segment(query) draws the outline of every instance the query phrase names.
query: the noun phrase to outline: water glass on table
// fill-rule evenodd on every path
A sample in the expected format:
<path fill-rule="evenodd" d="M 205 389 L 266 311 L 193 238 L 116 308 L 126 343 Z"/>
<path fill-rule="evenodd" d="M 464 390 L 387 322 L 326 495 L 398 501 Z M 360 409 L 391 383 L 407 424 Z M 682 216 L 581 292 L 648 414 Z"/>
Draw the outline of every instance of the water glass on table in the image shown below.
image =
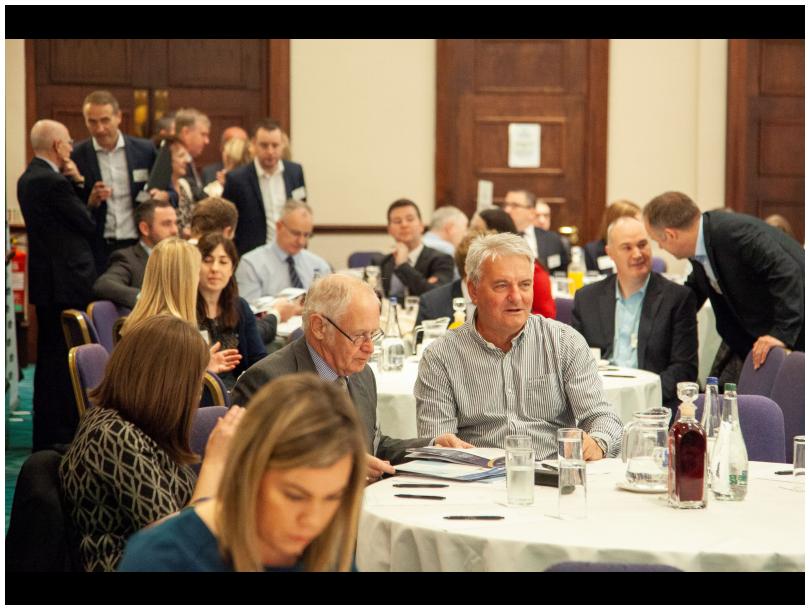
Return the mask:
<path fill-rule="evenodd" d="M 585 518 L 587 513 L 586 469 L 583 451 L 584 436 L 582 429 L 572 428 L 562 428 L 557 431 L 559 480 L 558 487 L 558 514 L 560 519 L 578 519 Z"/>
<path fill-rule="evenodd" d="M 534 453 L 531 443 L 531 438 L 526 435 L 508 435 L 505 440 L 507 479 L 507 501 L 508 505 L 525 506 L 533 504 L 534 500 Z"/>
<path fill-rule="evenodd" d="M 804 491 L 805 479 L 805 437 L 803 436 L 795 436 L 793 446 L 793 477 L 794 489 L 797 491 Z"/>

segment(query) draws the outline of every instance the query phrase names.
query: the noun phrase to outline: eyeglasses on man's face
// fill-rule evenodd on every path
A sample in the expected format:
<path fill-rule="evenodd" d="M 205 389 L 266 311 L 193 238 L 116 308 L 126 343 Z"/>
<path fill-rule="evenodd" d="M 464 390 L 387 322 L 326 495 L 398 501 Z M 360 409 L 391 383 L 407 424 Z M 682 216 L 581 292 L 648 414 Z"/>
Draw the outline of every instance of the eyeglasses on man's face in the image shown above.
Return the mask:
<path fill-rule="evenodd" d="M 304 232 L 293 229 L 285 222 L 281 219 L 281 223 L 286 229 L 294 238 L 299 239 L 304 238 L 302 239 L 308 240 L 313 237 L 313 232 Z"/>
<path fill-rule="evenodd" d="M 327 316 L 323 314 L 319 314 L 330 323 L 344 336 L 349 340 L 357 347 L 361 345 L 365 342 L 375 342 L 384 336 L 384 332 L 379 328 L 371 333 L 363 333 L 353 337 L 340 328 L 336 323 Z"/>

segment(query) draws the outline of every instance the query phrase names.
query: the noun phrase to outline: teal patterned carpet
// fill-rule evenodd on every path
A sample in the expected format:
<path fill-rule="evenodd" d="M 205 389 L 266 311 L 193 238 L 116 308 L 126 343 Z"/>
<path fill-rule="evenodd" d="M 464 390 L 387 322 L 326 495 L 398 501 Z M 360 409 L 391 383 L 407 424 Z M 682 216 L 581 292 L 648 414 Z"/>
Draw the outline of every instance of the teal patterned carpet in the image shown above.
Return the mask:
<path fill-rule="evenodd" d="M 34 364 L 23 369 L 23 377 L 19 384 L 19 403 L 17 407 L 18 411 L 8 416 L 6 420 L 5 481 L 5 529 L 7 533 L 14 490 L 18 474 L 24 461 L 31 454 L 32 438 L 32 405 Z M 25 414 L 18 413 L 24 411 L 29 413 Z"/>

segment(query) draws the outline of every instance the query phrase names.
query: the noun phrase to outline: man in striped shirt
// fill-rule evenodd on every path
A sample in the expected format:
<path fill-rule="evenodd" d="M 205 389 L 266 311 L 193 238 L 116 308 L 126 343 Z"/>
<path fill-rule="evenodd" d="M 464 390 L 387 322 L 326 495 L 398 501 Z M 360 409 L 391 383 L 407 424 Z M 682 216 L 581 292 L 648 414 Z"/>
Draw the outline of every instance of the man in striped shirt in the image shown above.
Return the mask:
<path fill-rule="evenodd" d="M 592 460 L 618 455 L 623 424 L 606 402 L 593 358 L 583 337 L 568 325 L 530 314 L 533 295 L 533 254 L 524 240 L 512 234 L 483 235 L 470 246 L 465 266 L 470 297 L 476 306 L 475 315 L 462 326 L 434 342 L 424 351 L 415 388 L 419 436 L 427 437 L 450 433 L 479 447 L 503 447 L 506 435 L 525 434 L 530 436 L 538 459 L 552 458 L 557 452 L 556 432 L 559 428 L 580 426 L 584 431 L 584 459 Z"/>

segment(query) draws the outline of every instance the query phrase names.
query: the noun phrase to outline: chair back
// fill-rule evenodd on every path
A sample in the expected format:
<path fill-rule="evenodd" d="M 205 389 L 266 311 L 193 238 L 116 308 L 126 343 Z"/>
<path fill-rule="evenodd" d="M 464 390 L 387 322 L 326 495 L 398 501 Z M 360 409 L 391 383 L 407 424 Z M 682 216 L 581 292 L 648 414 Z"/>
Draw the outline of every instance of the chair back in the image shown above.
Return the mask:
<path fill-rule="evenodd" d="M 77 536 L 68 516 L 58 475 L 58 468 L 63 455 L 54 450 L 48 449 L 33 453 L 26 459 L 20 471 L 15 488 L 6 541 L 6 572 L 82 572 L 78 549 Z"/>
<path fill-rule="evenodd" d="M 653 256 L 651 266 L 652 271 L 658 273 L 665 273 L 668 267 L 666 262 L 662 257 Z"/>
<path fill-rule="evenodd" d="M 555 297 L 556 312 L 556 320 L 567 324 L 571 325 L 573 320 L 573 314 L 574 300 L 571 299 Z"/>
<path fill-rule="evenodd" d="M 548 572 L 682 572 L 682 570 L 668 565 L 650 564 L 612 563 L 606 563 L 575 561 L 568 561 L 555 564 L 543 571 Z"/>
<path fill-rule="evenodd" d="M 94 326 L 98 334 L 99 343 L 105 347 L 107 351 L 111 353 L 115 343 L 113 331 L 113 327 L 117 319 L 130 313 L 129 308 L 116 306 L 112 301 L 106 300 L 95 301 L 90 303 L 87 310 L 87 314 Z"/>
<path fill-rule="evenodd" d="M 756 395 L 738 395 L 738 410 L 741 430 L 749 460 L 771 462 L 784 462 L 785 432 L 784 420 L 782 412 L 778 405 L 768 397 Z M 704 394 L 700 394 L 695 402 L 696 406 L 696 419 L 701 420 L 703 409 Z M 722 395 L 720 395 L 720 405 L 722 410 Z"/>
<path fill-rule="evenodd" d="M 73 309 L 62 310 L 61 316 L 61 320 L 63 331 L 68 349 L 81 345 L 92 343 L 99 343 L 98 334 L 92 322 L 84 311 Z"/>
<path fill-rule="evenodd" d="M 384 255 L 380 252 L 374 251 L 359 251 L 351 254 L 348 258 L 348 267 L 353 268 L 364 267 L 372 264 L 372 259 L 375 257 L 381 257 Z"/>
<path fill-rule="evenodd" d="M 196 410 L 192 424 L 190 447 L 193 452 L 204 458 L 206 444 L 211 432 L 216 425 L 217 421 L 227 413 L 227 407 L 221 406 L 210 406 L 206 407 L 201 407 Z M 200 469 L 200 464 L 193 464 L 192 467 L 198 474 Z"/>
<path fill-rule="evenodd" d="M 200 407 L 207 407 L 219 405 L 231 406 L 229 393 L 223 381 L 214 373 L 206 370 L 203 381 L 203 392 Z"/>
<path fill-rule="evenodd" d="M 109 352 L 100 344 L 93 343 L 70 348 L 68 360 L 71 381 L 80 418 L 91 405 L 87 392 L 100 384 L 103 379 L 107 363 L 109 359 Z"/>
<path fill-rule="evenodd" d="M 770 350 L 764 363 L 758 370 L 754 370 L 752 352 L 749 351 L 742 368 L 737 386 L 738 394 L 755 394 L 763 396 L 770 396 L 778 372 L 788 353 L 783 348 L 775 347 Z"/>
<path fill-rule="evenodd" d="M 780 406 L 784 417 L 785 433 L 785 461 L 791 464 L 793 460 L 793 437 L 799 435 L 804 435 L 805 429 L 805 352 L 794 351 L 787 355 L 775 379 L 770 398 Z"/>

